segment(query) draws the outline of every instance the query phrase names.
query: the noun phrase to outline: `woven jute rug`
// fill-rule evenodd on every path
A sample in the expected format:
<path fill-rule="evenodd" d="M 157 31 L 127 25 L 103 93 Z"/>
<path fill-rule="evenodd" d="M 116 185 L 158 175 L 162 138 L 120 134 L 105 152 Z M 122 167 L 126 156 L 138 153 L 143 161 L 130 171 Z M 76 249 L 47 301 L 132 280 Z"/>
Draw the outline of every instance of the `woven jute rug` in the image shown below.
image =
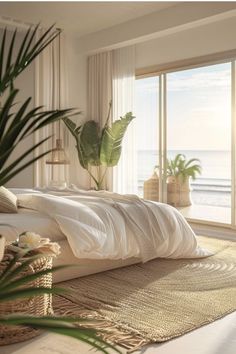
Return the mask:
<path fill-rule="evenodd" d="M 236 310 L 236 243 L 205 237 L 199 237 L 199 243 L 215 253 L 214 255 L 203 259 L 183 259 L 179 260 L 157 259 L 144 264 L 134 265 L 61 283 L 61 285 L 72 290 L 72 294 L 54 297 L 54 309 L 56 313 L 73 315 L 102 321 L 95 321 L 91 326 L 97 329 L 105 339 L 123 346 L 133 351 L 150 342 L 162 342 L 181 335 L 217 319 Z"/>

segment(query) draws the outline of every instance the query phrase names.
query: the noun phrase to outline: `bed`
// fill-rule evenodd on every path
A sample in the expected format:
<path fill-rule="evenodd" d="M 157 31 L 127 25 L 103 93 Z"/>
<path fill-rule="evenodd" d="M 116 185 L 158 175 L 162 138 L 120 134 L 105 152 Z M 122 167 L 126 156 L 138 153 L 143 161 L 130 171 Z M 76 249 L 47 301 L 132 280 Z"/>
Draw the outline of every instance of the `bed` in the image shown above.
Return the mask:
<path fill-rule="evenodd" d="M 95 273 L 141 262 L 145 260 L 142 256 L 147 256 L 145 252 L 135 256 L 116 257 L 112 259 L 108 257 L 103 258 L 89 257 L 79 257 L 74 254 L 73 249 L 73 241 L 71 245 L 68 238 L 68 230 L 63 228 L 64 225 L 60 224 L 60 220 L 55 217 L 57 214 L 53 208 L 54 197 L 65 198 L 63 197 L 71 198 L 73 207 L 75 202 L 74 196 L 78 197 L 78 194 L 61 192 L 43 191 L 21 190 L 12 189 L 13 193 L 20 195 L 21 205 L 17 214 L 0 214 L 0 223 L 9 223 L 13 228 L 5 227 L 1 227 L 0 230 L 6 236 L 8 241 L 13 241 L 16 237 L 17 233 L 27 230 L 33 231 L 38 233 L 44 237 L 49 237 L 54 242 L 58 242 L 61 247 L 61 255 L 55 260 L 54 265 L 63 264 L 73 264 L 77 266 L 54 274 L 54 282 L 58 282 Z M 167 353 L 178 353 L 185 354 L 190 353 L 207 354 L 211 353 L 217 354 L 219 353 L 230 354 L 235 352 L 235 312 L 217 321 L 178 338 L 162 344 L 157 344 L 150 347 L 149 351 L 162 354 Z M 194 234 L 185 221 L 180 217 L 181 222 L 183 222 L 182 226 L 186 227 L 185 233 L 192 243 L 192 254 L 189 248 L 184 255 L 188 257 L 194 256 L 194 251 L 196 257 L 204 257 L 208 255 L 207 250 L 199 250 L 197 246 L 197 242 Z M 187 240 L 179 238 L 178 250 L 177 254 L 172 252 L 168 256 L 175 258 L 183 256 L 179 249 Z M 171 223 L 173 234 L 177 231 L 179 232 L 178 225 Z M 223 334 L 216 338 L 215 333 L 219 331 Z M 50 216 L 48 210 L 51 210 L 52 217 Z M 50 205 L 50 198 L 52 198 L 52 202 Z M 94 201 L 92 197 L 90 202 Z M 155 257 L 152 253 L 151 257 Z M 166 240 L 161 240 L 165 243 Z"/>
<path fill-rule="evenodd" d="M 157 257 L 174 258 L 184 258 L 203 257 L 209 255 L 209 252 L 198 247 L 195 234 L 182 216 L 176 209 L 164 204 L 144 201 L 133 195 L 122 196 L 114 193 L 107 192 L 83 191 L 74 188 L 63 190 L 46 190 L 10 189 L 18 197 L 18 214 L 0 214 L 0 223 L 7 223 L 13 227 L 1 226 L 0 230 L 6 237 L 8 241 L 13 241 L 20 232 L 27 231 L 33 231 L 58 243 L 61 247 L 61 255 L 55 260 L 54 264 L 73 264 L 78 266 L 54 275 L 54 282 L 61 281 L 102 271 L 153 259 Z"/>
<path fill-rule="evenodd" d="M 5 226 L 0 226 L 0 233 L 6 237 L 8 243 L 16 239 L 17 235 L 25 231 L 31 231 L 39 234 L 43 237 L 47 237 L 53 242 L 57 242 L 60 246 L 60 250 L 61 252 L 59 257 L 55 258 L 54 262 L 54 266 L 56 265 L 71 264 L 76 266 L 53 274 L 54 283 L 71 279 L 78 277 L 100 272 L 107 270 L 125 266 L 140 262 L 140 259 L 136 258 L 131 258 L 124 260 L 113 260 L 105 259 L 101 260 L 81 259 L 76 258 L 73 253 L 64 234 L 61 231 L 57 224 L 53 219 L 46 215 L 37 211 L 24 208 L 20 208 L 17 214 L 5 214 L 0 213 L 0 225 L 2 223 L 11 225 L 11 227 Z"/>

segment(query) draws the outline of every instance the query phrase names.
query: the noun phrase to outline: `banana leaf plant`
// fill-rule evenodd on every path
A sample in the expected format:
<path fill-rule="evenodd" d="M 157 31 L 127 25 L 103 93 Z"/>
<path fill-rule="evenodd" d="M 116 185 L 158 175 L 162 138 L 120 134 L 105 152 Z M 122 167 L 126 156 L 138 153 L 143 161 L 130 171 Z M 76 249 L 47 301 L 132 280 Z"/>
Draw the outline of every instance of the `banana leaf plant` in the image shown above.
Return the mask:
<path fill-rule="evenodd" d="M 131 112 L 126 113 L 124 116 L 110 124 L 111 104 L 110 104 L 107 118 L 104 126 L 101 128 L 98 122 L 92 120 L 86 121 L 83 125 L 78 126 L 68 117 L 62 119 L 76 142 L 76 147 L 80 164 L 88 172 L 95 184 L 97 190 L 103 189 L 103 183 L 108 167 L 113 167 L 117 165 L 121 156 L 122 142 L 127 129 L 131 121 L 135 118 Z M 106 168 L 101 175 L 99 170 L 102 165 Z M 97 174 L 93 173 L 91 167 L 97 167 Z"/>
<path fill-rule="evenodd" d="M 31 97 L 27 98 L 23 103 L 17 105 L 19 90 L 14 87 L 14 81 L 53 40 L 59 35 L 60 31 L 51 26 L 42 36 L 37 39 L 37 35 L 38 25 L 34 28 L 29 28 L 19 46 L 19 41 L 16 42 L 17 34 L 15 30 L 10 39 L 10 45 L 7 47 L 7 27 L 0 37 L 0 186 L 4 185 L 20 172 L 51 151 L 49 150 L 37 156 L 31 157 L 37 148 L 46 142 L 51 137 L 47 137 L 43 140 L 25 149 L 19 157 L 13 158 L 10 164 L 9 159 L 24 139 L 43 127 L 56 121 L 67 115 L 73 115 L 75 111 L 71 109 L 42 111 L 42 107 L 29 108 Z M 63 317 L 36 317 L 19 314 L 0 316 L 0 324 L 5 325 L 24 325 L 57 333 L 73 337 L 89 344 L 104 353 L 108 353 L 106 347 L 112 347 L 117 353 L 119 351 L 105 342 L 96 335 L 95 331 L 88 329 L 84 326 L 79 328 L 75 326 L 82 323 L 82 319 Z M 62 294 L 65 290 L 54 286 L 50 289 L 46 288 L 37 288 L 29 285 L 32 280 L 32 275 L 25 276 L 19 275 L 23 269 L 35 260 L 35 258 L 29 258 L 22 266 L 17 266 L 17 254 L 5 270 L 0 277 L 0 302 L 2 303 L 19 298 L 26 297 L 35 296 L 46 293 L 55 294 Z M 4 239 L 0 234 L 0 256 L 2 256 L 4 244 Z M 35 273 L 34 279 L 43 275 L 46 271 Z M 52 271 L 60 269 L 55 267 Z"/>

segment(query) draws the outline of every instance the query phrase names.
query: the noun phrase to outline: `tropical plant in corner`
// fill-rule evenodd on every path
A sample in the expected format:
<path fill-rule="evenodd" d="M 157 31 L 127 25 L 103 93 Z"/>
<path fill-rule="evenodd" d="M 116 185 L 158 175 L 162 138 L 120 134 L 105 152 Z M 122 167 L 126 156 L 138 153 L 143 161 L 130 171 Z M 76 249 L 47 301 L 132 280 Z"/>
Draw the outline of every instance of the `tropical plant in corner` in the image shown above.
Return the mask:
<path fill-rule="evenodd" d="M 197 174 L 201 174 L 201 167 L 199 159 L 194 158 L 187 160 L 185 155 L 181 154 L 177 154 L 174 159 L 167 159 L 166 167 L 167 183 L 167 202 L 175 206 L 188 206 L 192 204 L 191 200 L 190 189 L 190 178 L 196 179 Z"/>
<path fill-rule="evenodd" d="M 123 116 L 111 123 L 110 124 L 111 106 L 110 102 L 108 115 L 104 126 L 101 128 L 98 122 L 90 120 L 79 126 L 77 126 L 72 120 L 67 117 L 62 119 L 76 141 L 76 146 L 80 163 L 83 168 L 86 169 L 94 182 L 97 190 L 103 189 L 103 183 L 108 167 L 113 167 L 117 165 L 121 155 L 122 145 L 122 141 L 126 131 L 131 121 L 135 118 L 132 114 L 132 112 L 128 112 Z M 101 173 L 100 169 L 103 165 L 104 171 Z M 95 167 L 96 173 L 93 172 L 93 167 Z"/>
<path fill-rule="evenodd" d="M 4 185 L 20 172 L 30 165 L 50 152 L 50 150 L 34 157 L 30 155 L 41 145 L 51 137 L 48 137 L 33 146 L 26 148 L 24 152 L 18 157 L 12 158 L 13 162 L 9 163 L 9 159 L 23 140 L 30 135 L 35 133 L 39 129 L 60 119 L 66 115 L 72 115 L 73 110 L 69 109 L 59 110 L 42 111 L 42 107 L 36 107 L 29 110 L 29 105 L 32 98 L 27 98 L 22 104 L 18 105 L 17 101 L 19 90 L 14 88 L 14 81 L 53 40 L 59 35 L 60 31 L 54 30 L 54 26 L 50 27 L 38 40 L 36 37 L 38 26 L 33 29 L 29 28 L 21 42 L 18 52 L 16 49 L 19 43 L 16 43 L 17 30 L 12 35 L 8 49 L 6 44 L 7 36 L 7 29 L 4 30 L 0 41 L 0 97 L 1 101 L 0 106 L 0 186 Z M 94 331 L 85 327 L 81 327 L 82 319 L 62 317 L 38 317 L 17 314 L 13 315 L 0 315 L 0 324 L 5 325 L 24 325 L 74 337 L 91 345 L 104 353 L 108 353 L 105 347 L 112 347 L 115 351 L 120 352 L 99 338 Z M 21 265 L 17 265 L 19 255 L 16 254 L 1 275 L 0 282 L 0 302 L 4 303 L 8 301 L 24 297 L 36 296 L 40 294 L 50 293 L 51 294 L 60 294 L 66 290 L 54 286 L 50 288 L 31 287 L 30 282 L 45 274 L 59 269 L 58 267 L 51 270 L 37 272 L 34 274 L 23 276 L 20 272 L 35 261 L 35 257 L 28 257 L 26 261 Z M 4 239 L 0 234 L 0 262 L 3 255 L 4 243 Z M 75 322 L 80 324 L 79 328 L 75 326 Z"/>

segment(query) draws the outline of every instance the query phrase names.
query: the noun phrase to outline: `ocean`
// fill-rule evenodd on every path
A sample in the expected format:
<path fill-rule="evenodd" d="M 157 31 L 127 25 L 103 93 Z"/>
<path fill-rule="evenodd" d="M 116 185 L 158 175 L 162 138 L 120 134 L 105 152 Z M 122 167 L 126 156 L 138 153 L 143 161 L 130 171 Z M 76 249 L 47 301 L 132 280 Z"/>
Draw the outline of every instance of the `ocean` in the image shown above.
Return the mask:
<path fill-rule="evenodd" d="M 204 205 L 208 205 L 226 207 L 230 207 L 231 203 L 231 151 L 207 151 L 185 150 L 180 151 L 170 150 L 167 154 L 168 158 L 174 158 L 179 152 L 185 155 L 187 159 L 194 158 L 199 158 L 202 168 L 202 173 L 195 181 L 191 181 L 192 199 L 195 204 Z M 138 184 L 139 194 L 142 195 L 143 186 L 143 182 L 151 176 L 155 165 L 158 165 L 158 152 L 153 150 L 139 150 L 137 159 L 138 167 Z"/>

